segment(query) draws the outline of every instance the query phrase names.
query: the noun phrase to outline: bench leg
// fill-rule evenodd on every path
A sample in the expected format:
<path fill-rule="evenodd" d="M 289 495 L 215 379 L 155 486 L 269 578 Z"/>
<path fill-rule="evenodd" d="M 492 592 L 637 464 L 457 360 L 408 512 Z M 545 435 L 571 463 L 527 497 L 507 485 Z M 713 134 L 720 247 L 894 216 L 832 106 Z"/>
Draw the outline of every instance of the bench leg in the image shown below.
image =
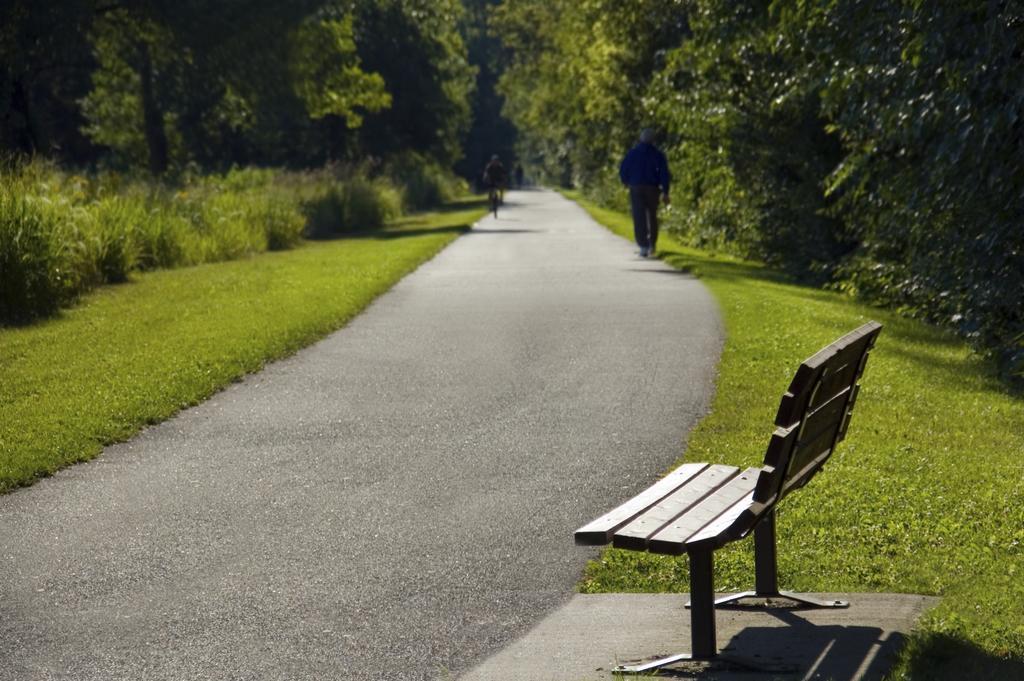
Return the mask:
<path fill-rule="evenodd" d="M 614 668 L 612 672 L 620 674 L 633 674 L 642 673 L 683 661 L 714 660 L 717 656 L 716 633 L 715 627 L 713 573 L 713 553 L 710 549 L 689 553 L 690 573 L 691 611 L 691 638 L 692 652 L 674 655 L 637 665 L 625 665 Z"/>
<path fill-rule="evenodd" d="M 695 659 L 708 659 L 717 655 L 715 616 L 715 594 L 713 584 L 713 553 L 710 549 L 690 553 L 691 631 L 693 654 Z"/>
<path fill-rule="evenodd" d="M 746 599 L 754 598 L 761 599 L 785 599 L 807 607 L 822 608 L 849 608 L 849 602 L 840 600 L 825 600 L 778 589 L 777 566 L 777 551 L 775 513 L 773 509 L 757 526 L 754 531 L 755 555 L 755 591 L 748 591 L 730 595 L 716 600 L 716 606 L 731 604 Z"/>

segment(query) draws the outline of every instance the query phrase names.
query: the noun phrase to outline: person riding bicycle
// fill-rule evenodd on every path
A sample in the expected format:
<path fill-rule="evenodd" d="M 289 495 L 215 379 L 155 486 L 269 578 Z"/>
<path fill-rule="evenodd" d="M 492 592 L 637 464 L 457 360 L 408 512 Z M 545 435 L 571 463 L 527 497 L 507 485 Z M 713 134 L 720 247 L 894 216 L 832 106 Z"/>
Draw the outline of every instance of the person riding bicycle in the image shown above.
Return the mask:
<path fill-rule="evenodd" d="M 493 155 L 483 171 L 483 182 L 490 192 L 497 192 L 497 196 L 499 201 L 503 200 L 503 193 L 507 180 L 507 173 L 497 154 Z"/>

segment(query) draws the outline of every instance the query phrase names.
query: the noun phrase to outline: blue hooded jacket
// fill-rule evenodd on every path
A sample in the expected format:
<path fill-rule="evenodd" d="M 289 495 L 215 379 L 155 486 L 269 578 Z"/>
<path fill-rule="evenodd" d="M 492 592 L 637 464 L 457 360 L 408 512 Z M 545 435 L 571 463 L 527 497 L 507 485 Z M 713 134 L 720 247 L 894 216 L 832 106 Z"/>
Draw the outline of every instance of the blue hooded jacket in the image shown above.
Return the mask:
<path fill-rule="evenodd" d="M 659 186 L 664 194 L 668 193 L 671 180 L 671 176 L 668 167 L 666 156 L 652 144 L 645 142 L 641 142 L 631 149 L 626 155 L 620 165 L 620 179 L 624 184 L 632 186 L 638 185 Z"/>

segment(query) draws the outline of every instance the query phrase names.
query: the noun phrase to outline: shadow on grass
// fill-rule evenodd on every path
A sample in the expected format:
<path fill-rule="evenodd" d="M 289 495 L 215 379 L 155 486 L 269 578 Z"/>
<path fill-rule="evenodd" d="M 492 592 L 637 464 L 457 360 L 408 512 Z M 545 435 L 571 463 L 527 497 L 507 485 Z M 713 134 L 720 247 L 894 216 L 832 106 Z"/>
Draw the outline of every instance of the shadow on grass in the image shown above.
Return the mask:
<path fill-rule="evenodd" d="M 430 209 L 431 213 L 446 214 L 470 210 L 480 210 L 488 208 L 488 202 L 486 197 L 471 197 L 457 200 L 436 208 Z"/>
<path fill-rule="evenodd" d="M 419 228 L 405 227 L 377 230 L 364 234 L 363 238 L 371 238 L 379 240 L 389 240 L 430 235 L 435 235 L 449 233 L 465 234 L 471 231 L 472 226 L 467 224 L 460 225 L 452 225 L 440 227 L 425 227 Z"/>
<path fill-rule="evenodd" d="M 719 260 L 711 256 L 699 256 L 670 249 L 660 249 L 660 258 L 673 267 L 686 272 L 694 273 L 704 276 L 725 279 L 752 279 L 799 286 L 792 279 L 781 273 L 755 264 L 729 260 Z M 805 286 L 808 290 L 819 291 L 817 287 Z"/>
<path fill-rule="evenodd" d="M 416 227 L 417 224 L 422 225 L 422 221 L 404 222 L 394 223 L 378 228 L 337 232 L 329 235 L 308 236 L 309 241 L 325 242 L 345 240 L 367 239 L 386 240 L 450 233 L 464 234 L 470 231 L 472 226 L 467 224 L 438 226 L 434 227 L 426 226 Z"/>
<path fill-rule="evenodd" d="M 632 272 L 652 274 L 665 276 L 665 275 L 677 277 L 694 278 L 693 272 L 683 269 L 674 269 L 670 270 L 660 269 L 632 268 L 627 268 L 626 271 Z"/>
<path fill-rule="evenodd" d="M 472 233 L 477 234 L 495 234 L 499 235 L 506 234 L 510 235 L 530 233 L 540 233 L 545 230 L 538 230 L 521 228 L 499 229 L 477 228 L 472 229 Z"/>
<path fill-rule="evenodd" d="M 1016 658 L 995 656 L 964 640 L 944 634 L 928 634 L 911 639 L 904 662 L 904 678 L 917 679 L 926 679 L 930 681 L 959 681 L 967 678 L 973 681 L 1004 681 L 1024 679 L 1024 660 Z"/>
<path fill-rule="evenodd" d="M 471 197 L 457 199 L 426 211 L 406 215 L 383 225 L 371 228 L 346 229 L 342 228 L 327 231 L 308 233 L 304 236 L 307 240 L 318 242 L 369 238 L 380 239 L 390 239 L 420 236 L 431 234 L 456 233 L 463 234 L 471 229 L 471 225 L 467 224 L 435 226 L 429 224 L 439 216 L 483 210 L 487 207 L 487 200 Z"/>

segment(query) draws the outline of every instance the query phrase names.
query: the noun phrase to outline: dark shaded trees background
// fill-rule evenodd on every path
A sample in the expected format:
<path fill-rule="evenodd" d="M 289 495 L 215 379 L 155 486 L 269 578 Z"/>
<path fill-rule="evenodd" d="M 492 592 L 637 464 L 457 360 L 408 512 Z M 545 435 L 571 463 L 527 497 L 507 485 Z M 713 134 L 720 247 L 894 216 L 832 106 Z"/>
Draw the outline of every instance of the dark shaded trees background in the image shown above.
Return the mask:
<path fill-rule="evenodd" d="M 673 229 L 694 244 L 724 248 L 782 267 L 801 280 L 847 290 L 949 327 L 996 353 L 1008 375 L 1024 375 L 1024 69 L 1024 5 L 1000 0 L 756 0 L 740 3 L 723 0 L 510 0 L 499 9 L 494 22 L 511 56 L 498 88 L 508 99 L 506 111 L 521 133 L 523 147 L 538 157 L 550 180 L 577 183 L 608 202 L 623 201 L 613 168 L 642 125 L 657 127 L 675 169 Z"/>
<path fill-rule="evenodd" d="M 477 85 L 478 66 L 472 62 L 466 36 L 488 34 L 470 20 L 484 21 L 486 2 L 470 3 L 469 14 L 459 0 L 174 0 L 6 0 L 0 21 L 0 150 L 53 157 L 68 164 L 129 169 L 145 168 L 157 175 L 187 167 L 218 170 L 242 163 L 299 167 L 414 153 L 450 168 L 462 156 L 475 106 L 480 106 Z M 494 67 L 488 63 L 484 88 L 493 92 Z M 496 110 L 493 100 L 482 105 Z M 474 139 L 487 135 L 482 128 Z"/>
<path fill-rule="evenodd" d="M 505 98 L 497 91 L 497 84 L 507 57 L 507 52 L 498 36 L 489 28 L 490 16 L 501 0 L 464 0 L 466 11 L 464 23 L 469 59 L 478 68 L 477 87 L 472 104 L 472 121 L 464 146 L 464 158 L 455 166 L 460 175 L 476 180 L 480 177 L 482 170 L 492 155 L 496 154 L 508 165 L 517 155 L 517 130 L 504 115 Z"/>

